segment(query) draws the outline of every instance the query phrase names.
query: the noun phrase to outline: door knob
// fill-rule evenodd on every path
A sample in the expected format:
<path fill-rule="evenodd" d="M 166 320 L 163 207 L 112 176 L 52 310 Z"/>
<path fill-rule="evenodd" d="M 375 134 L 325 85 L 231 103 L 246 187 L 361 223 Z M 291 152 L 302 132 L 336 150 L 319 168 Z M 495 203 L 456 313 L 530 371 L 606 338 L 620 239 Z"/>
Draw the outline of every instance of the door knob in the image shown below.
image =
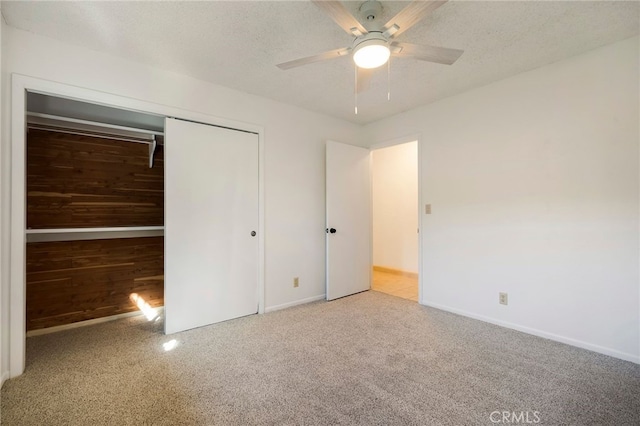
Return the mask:
<path fill-rule="evenodd" d="M 252 231 L 251 234 L 251 236 L 256 236 L 256 232 L 254 231 Z"/>
<path fill-rule="evenodd" d="M 327 228 L 326 231 L 328 233 L 335 234 L 337 232 L 335 228 Z"/>

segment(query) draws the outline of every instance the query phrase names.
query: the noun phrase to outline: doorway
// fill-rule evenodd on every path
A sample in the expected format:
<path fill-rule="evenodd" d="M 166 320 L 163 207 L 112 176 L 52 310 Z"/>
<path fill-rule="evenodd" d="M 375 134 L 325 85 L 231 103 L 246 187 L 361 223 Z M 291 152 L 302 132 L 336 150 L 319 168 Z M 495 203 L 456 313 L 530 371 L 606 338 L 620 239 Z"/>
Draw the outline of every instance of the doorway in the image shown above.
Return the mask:
<path fill-rule="evenodd" d="M 418 302 L 419 298 L 419 283 L 418 184 L 418 141 L 413 141 L 372 150 L 372 258 L 373 262 L 372 281 L 372 290 Z"/>
<path fill-rule="evenodd" d="M 142 311 L 149 320 L 159 321 L 167 289 L 168 315 L 164 315 L 166 334 L 257 313 L 258 221 L 258 134 L 168 118 L 121 110 L 37 93 L 27 93 L 26 181 L 27 185 L 26 262 L 26 336 L 47 333 L 118 319 Z M 170 134 L 168 155 L 172 167 L 164 168 L 165 134 Z M 170 244 L 165 244 L 165 218 L 169 224 Z M 165 285 L 165 268 L 172 273 Z"/>
<path fill-rule="evenodd" d="M 26 96 L 26 266 L 26 336 L 34 336 L 126 317 L 143 311 L 149 319 L 159 319 L 159 309 L 163 306 L 164 252 L 164 122 L 162 117 L 118 109 L 29 91 Z"/>

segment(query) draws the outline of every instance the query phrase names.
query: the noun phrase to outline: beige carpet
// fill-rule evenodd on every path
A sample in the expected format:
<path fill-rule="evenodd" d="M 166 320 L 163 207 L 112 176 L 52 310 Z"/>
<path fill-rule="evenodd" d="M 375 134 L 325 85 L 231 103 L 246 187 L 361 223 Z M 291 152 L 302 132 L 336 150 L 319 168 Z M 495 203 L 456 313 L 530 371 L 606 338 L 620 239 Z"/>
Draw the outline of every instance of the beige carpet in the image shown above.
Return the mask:
<path fill-rule="evenodd" d="M 150 323 L 139 317 L 27 339 L 27 373 L 6 383 L 2 390 L 2 425 L 465 425 L 492 425 L 497 416 L 491 412 L 529 413 L 529 420 L 549 425 L 640 425 L 640 366 L 422 306 L 414 302 L 375 292 L 367 292 L 332 302 L 320 302 L 259 316 L 253 316 L 170 336 L 161 335 L 161 322 Z M 179 344 L 167 353 L 162 345 L 175 338 Z"/>

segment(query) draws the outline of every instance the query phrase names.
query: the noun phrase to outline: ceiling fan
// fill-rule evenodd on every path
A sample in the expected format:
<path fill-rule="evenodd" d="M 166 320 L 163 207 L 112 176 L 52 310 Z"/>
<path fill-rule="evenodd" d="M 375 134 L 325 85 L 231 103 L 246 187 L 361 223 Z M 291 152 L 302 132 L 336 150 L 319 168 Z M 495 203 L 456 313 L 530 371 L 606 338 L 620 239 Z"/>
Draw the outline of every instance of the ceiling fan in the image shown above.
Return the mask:
<path fill-rule="evenodd" d="M 378 68 L 388 62 L 390 55 L 402 58 L 409 58 L 449 65 L 453 64 L 462 54 L 463 50 L 431 46 L 399 42 L 394 40 L 400 35 L 449 0 L 416 0 L 412 2 L 386 23 L 382 26 L 379 20 L 382 10 L 382 5 L 377 0 L 367 0 L 360 6 L 359 10 L 365 20 L 365 25 L 361 24 L 347 9 L 340 1 L 318 0 L 311 1 L 328 15 L 343 29 L 355 38 L 351 46 L 332 50 L 319 54 L 282 63 L 277 65 L 280 69 L 285 70 L 321 61 L 333 59 L 352 54 L 355 63 L 358 71 Z M 356 92 L 360 91 L 361 87 L 357 87 Z"/>

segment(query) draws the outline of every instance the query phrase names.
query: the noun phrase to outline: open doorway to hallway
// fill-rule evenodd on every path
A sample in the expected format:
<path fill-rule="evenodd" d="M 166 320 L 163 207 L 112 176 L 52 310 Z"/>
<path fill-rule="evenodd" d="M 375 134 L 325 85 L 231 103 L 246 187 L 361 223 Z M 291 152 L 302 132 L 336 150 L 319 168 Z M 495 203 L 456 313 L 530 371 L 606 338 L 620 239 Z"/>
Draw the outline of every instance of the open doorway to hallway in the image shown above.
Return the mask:
<path fill-rule="evenodd" d="M 372 289 L 378 291 L 418 302 L 419 241 L 418 228 L 418 163 L 417 140 L 379 149 L 372 150 L 372 165 L 373 245 L 373 272 Z"/>

